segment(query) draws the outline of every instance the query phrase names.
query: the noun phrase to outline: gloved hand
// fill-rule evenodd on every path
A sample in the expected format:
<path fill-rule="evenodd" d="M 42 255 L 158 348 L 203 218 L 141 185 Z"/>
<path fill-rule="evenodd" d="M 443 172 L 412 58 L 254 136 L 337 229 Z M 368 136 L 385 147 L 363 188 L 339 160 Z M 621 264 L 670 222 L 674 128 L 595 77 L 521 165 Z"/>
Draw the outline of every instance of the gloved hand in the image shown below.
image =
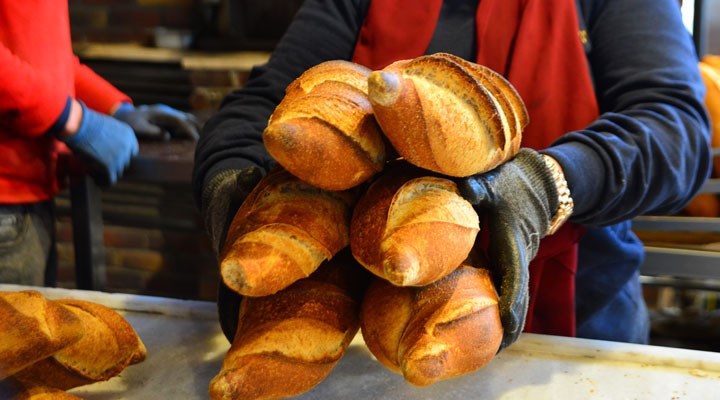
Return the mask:
<path fill-rule="evenodd" d="M 131 158 L 137 154 L 139 149 L 138 142 L 130 126 L 109 116 L 101 114 L 87 108 L 84 103 L 77 101 L 82 110 L 82 118 L 77 131 L 73 134 L 57 137 L 69 147 L 72 152 L 87 164 L 89 174 L 99 186 L 105 187 L 113 185 L 118 181 L 126 167 L 130 164 Z"/>
<path fill-rule="evenodd" d="M 201 202 L 203 216 L 207 233 L 219 258 L 229 227 L 236 212 L 242 203 L 263 176 L 261 169 L 256 167 L 249 167 L 242 170 L 231 170 L 220 173 L 211 180 L 204 190 Z M 230 289 L 220 280 L 218 290 L 218 310 L 221 327 L 226 337 L 232 342 L 237 324 L 239 307 L 242 296 Z"/>
<path fill-rule="evenodd" d="M 138 138 L 142 139 L 157 140 L 168 140 L 172 137 L 190 139 L 196 141 L 199 137 L 199 123 L 195 117 L 191 114 L 183 112 L 163 104 L 149 105 L 144 105 L 136 107 L 129 103 L 123 103 L 113 116 L 118 119 L 129 124 L 135 132 Z"/>
<path fill-rule="evenodd" d="M 504 330 L 504 336 L 500 349 L 503 349 L 516 341 L 523 329 L 527 313 L 528 303 L 529 277 L 528 267 L 530 262 L 537 254 L 540 240 L 546 234 L 551 220 L 558 206 L 558 192 L 550 170 L 539 153 L 529 149 L 522 149 L 513 159 L 491 171 L 458 180 L 458 186 L 462 195 L 485 215 L 488 220 L 490 241 L 488 250 L 494 280 L 499 280 L 500 296 L 499 301 L 500 315 Z"/>

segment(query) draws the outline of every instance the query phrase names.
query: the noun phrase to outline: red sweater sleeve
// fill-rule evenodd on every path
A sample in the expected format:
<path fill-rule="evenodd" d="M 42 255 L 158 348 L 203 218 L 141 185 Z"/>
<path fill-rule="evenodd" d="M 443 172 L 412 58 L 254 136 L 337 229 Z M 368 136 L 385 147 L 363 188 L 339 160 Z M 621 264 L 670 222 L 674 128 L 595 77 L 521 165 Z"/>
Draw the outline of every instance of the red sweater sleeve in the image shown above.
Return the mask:
<path fill-rule="evenodd" d="M 115 87 L 103 78 L 98 75 L 88 67 L 80 62 L 76 56 L 75 59 L 74 69 L 75 75 L 75 90 L 76 98 L 82 100 L 91 109 L 104 113 L 109 114 L 114 106 L 121 102 L 133 102 L 130 98 Z"/>
<path fill-rule="evenodd" d="M 61 85 L 54 84 L 53 80 L 49 75 L 37 70 L 16 56 L 6 47 L 0 43 L 0 124 L 16 134 L 33 137 L 40 136 L 48 130 L 61 114 L 68 98 L 71 94 L 64 90 Z"/>

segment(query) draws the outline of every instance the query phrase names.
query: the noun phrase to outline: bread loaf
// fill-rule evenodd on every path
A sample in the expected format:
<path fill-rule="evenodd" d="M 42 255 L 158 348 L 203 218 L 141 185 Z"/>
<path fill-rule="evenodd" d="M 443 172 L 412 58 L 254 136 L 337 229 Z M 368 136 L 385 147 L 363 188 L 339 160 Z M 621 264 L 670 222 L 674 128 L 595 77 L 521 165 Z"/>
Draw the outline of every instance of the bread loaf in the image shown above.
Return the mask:
<path fill-rule="evenodd" d="M 720 148 L 720 57 L 714 56 L 705 56 L 698 64 L 702 78 L 706 88 L 704 103 L 710 117 L 711 137 L 711 148 Z M 717 194 L 713 193 L 699 193 L 688 203 L 684 209 L 684 214 L 694 217 L 716 217 L 720 216 L 720 200 Z M 720 177 L 720 158 L 715 156 L 712 177 Z"/>
<path fill-rule="evenodd" d="M 21 291 L 17 292 L 0 292 L 0 380 L 5 378 L 38 361 L 46 358 L 60 350 L 80 340 L 84 334 L 82 322 L 75 314 L 54 302 L 46 300 L 38 291 Z"/>
<path fill-rule="evenodd" d="M 21 381 L 12 377 L 0 381 L 0 399 L 7 400 L 81 400 L 81 398 L 70 394 L 58 389 L 31 382 Z"/>
<path fill-rule="evenodd" d="M 368 93 L 376 118 L 384 133 L 400 155 L 414 165 L 449 176 L 462 177 L 484 172 L 513 157 L 519 149 L 522 129 L 528 122 L 528 115 L 523 102 L 510 83 L 500 75 L 486 68 L 445 53 L 438 53 L 433 55 L 398 61 L 379 71 L 372 72 L 369 77 Z"/>
<path fill-rule="evenodd" d="M 331 371 L 343 355 L 359 328 L 358 316 L 360 299 L 367 279 L 347 251 L 343 251 L 308 278 L 297 281 L 289 287 L 273 295 L 257 298 L 244 297 L 240 306 L 237 330 L 231 348 L 225 357 L 221 371 L 211 382 L 209 391 L 211 399 L 274 399 L 290 397 L 306 392 L 322 381 Z"/>
<path fill-rule="evenodd" d="M 146 350 L 143 343 L 129 323 L 114 310 L 102 305 L 83 300 L 63 299 L 53 301 L 76 316 L 83 324 L 81 331 L 85 333 L 80 340 L 56 352 L 49 357 L 39 361 L 14 375 L 21 380 L 39 382 L 46 386 L 64 390 L 100 381 L 104 381 L 116 376 L 129 365 L 145 360 Z"/>
<path fill-rule="evenodd" d="M 710 118 L 711 128 L 711 147 L 716 148 L 720 148 L 720 56 L 705 56 L 699 64 L 700 72 L 706 88 L 706 93 L 704 102 Z M 720 158 L 716 157 L 714 161 L 714 175 L 720 178 Z"/>
<path fill-rule="evenodd" d="M 349 226 L 354 197 L 350 192 L 330 192 L 311 186 L 282 169 L 275 169 L 260 182 L 238 210 L 230 226 L 221 256 L 220 268 L 222 279 L 229 288 L 244 296 L 266 296 L 285 288 L 297 280 L 308 276 L 317 269 L 322 262 L 332 258 L 336 253 L 349 244 Z"/>
<path fill-rule="evenodd" d="M 354 210 L 350 230 L 350 243 L 353 255 L 363 266 L 376 275 L 400 286 L 422 286 L 440 279 L 454 270 L 467 257 L 475 242 L 479 229 L 479 218 L 472 205 L 461 197 L 455 184 L 447 179 L 429 176 L 427 172 L 414 168 L 403 162 L 390 163 L 360 199 Z"/>
<path fill-rule="evenodd" d="M 382 169 L 385 159 L 385 145 L 367 96 L 367 78 L 370 72 L 367 68 L 347 61 L 335 60 L 322 63 L 311 68 L 290 84 L 286 90 L 286 95 L 271 116 L 263 135 L 264 144 L 271 156 L 283 167 L 302 180 L 322 189 L 331 190 L 345 190 L 360 184 Z"/>
<path fill-rule="evenodd" d="M 361 306 L 361 330 L 366 345 L 379 362 L 391 370 L 402 375 L 410 383 L 419 386 L 426 386 L 440 381 L 476 371 L 491 361 L 498 350 L 502 339 L 503 332 L 499 314 L 497 294 L 486 269 L 462 266 L 441 280 L 430 285 L 418 288 L 395 286 L 381 279 L 376 279 L 367 290 Z"/>

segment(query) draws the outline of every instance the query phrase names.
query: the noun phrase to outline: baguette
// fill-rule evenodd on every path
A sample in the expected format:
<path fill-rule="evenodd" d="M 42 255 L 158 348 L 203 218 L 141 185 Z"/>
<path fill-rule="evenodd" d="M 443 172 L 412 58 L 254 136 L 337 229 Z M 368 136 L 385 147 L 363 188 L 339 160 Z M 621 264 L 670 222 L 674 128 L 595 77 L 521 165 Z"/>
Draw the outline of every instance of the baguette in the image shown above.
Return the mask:
<path fill-rule="evenodd" d="M 270 155 L 283 167 L 302 180 L 325 190 L 345 190 L 356 186 L 365 181 L 382 169 L 385 161 L 385 145 L 367 96 L 367 78 L 371 70 L 348 61 L 335 60 L 322 63 L 311 68 L 290 84 L 286 90 L 286 95 L 271 116 L 263 135 L 264 144 Z"/>
<path fill-rule="evenodd" d="M 380 363 L 392 371 L 402 375 L 407 382 L 419 386 L 427 386 L 443 380 L 477 371 L 493 359 L 499 348 L 503 333 L 499 312 L 497 295 L 487 270 L 464 265 L 443 279 L 425 287 L 416 288 L 395 286 L 381 279 L 376 279 L 367 290 L 361 306 L 360 318 L 362 335 L 368 348 Z"/>
<path fill-rule="evenodd" d="M 4 380 L 0 380 L 0 399 L 9 400 L 81 400 L 81 398 L 65 392 L 59 389 L 54 388 L 42 385 L 42 384 L 25 381 L 21 381 L 13 377 Z"/>
<path fill-rule="evenodd" d="M 84 335 L 82 321 L 71 312 L 58 304 L 44 298 L 39 292 L 30 290 L 15 292 L 0 292 L 0 380 L 12 375 L 38 361 L 44 359 L 61 350 L 79 341 Z"/>
<path fill-rule="evenodd" d="M 276 399 L 294 396 L 306 392 L 322 381 L 331 371 L 343 355 L 359 328 L 358 316 L 360 299 L 367 279 L 348 252 L 344 251 L 318 269 L 314 274 L 273 295 L 259 298 L 244 297 L 241 302 L 236 334 L 231 347 L 225 358 L 220 373 L 211 381 L 209 392 L 211 399 Z"/>
<path fill-rule="evenodd" d="M 358 262 L 374 274 L 398 286 L 423 286 L 442 278 L 454 270 L 466 259 L 474 244 L 480 228 L 478 215 L 470 203 L 462 198 L 455 184 L 447 179 L 430 176 L 425 172 L 402 162 L 398 162 L 389 165 L 381 176 L 371 184 L 354 209 L 350 229 L 350 245 L 354 256 Z"/>
<path fill-rule="evenodd" d="M 485 172 L 514 156 L 519 151 L 522 130 L 528 122 L 528 114 L 523 102 L 510 83 L 500 75 L 486 68 L 445 53 L 439 53 L 410 60 L 398 61 L 379 71 L 372 72 L 369 77 L 368 94 L 378 122 L 383 132 L 399 155 L 409 162 L 422 168 L 449 176 L 462 177 Z"/>
<path fill-rule="evenodd" d="M 258 184 L 238 210 L 229 228 L 226 243 L 221 254 L 220 268 L 222 279 L 229 288 L 242 295 L 258 297 L 272 294 L 287 287 L 297 280 L 307 277 L 318 268 L 323 261 L 330 259 L 339 251 L 349 244 L 349 227 L 352 207 L 355 201 L 354 195 L 349 192 L 330 192 L 312 186 L 298 179 L 285 170 L 279 168 L 272 171 Z"/>
<path fill-rule="evenodd" d="M 56 352 L 51 356 L 39 361 L 17 373 L 15 377 L 27 381 L 40 382 L 46 386 L 64 390 L 109 379 L 119 374 L 129 365 L 143 361 L 146 356 L 146 348 L 130 324 L 114 310 L 102 305 L 82 300 L 63 299 L 52 301 L 74 314 L 82 323 L 83 337 L 75 343 Z"/>

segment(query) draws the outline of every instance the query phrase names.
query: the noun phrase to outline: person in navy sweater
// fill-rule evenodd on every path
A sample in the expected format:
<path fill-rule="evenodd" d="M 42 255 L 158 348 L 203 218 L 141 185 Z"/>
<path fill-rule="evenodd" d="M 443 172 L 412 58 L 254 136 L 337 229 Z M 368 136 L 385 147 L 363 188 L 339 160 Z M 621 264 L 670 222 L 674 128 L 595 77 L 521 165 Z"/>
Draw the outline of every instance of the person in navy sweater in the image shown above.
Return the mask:
<path fill-rule="evenodd" d="M 523 133 L 523 148 L 515 158 L 488 173 L 457 180 L 463 195 L 489 218 L 489 254 L 503 282 L 500 288 L 501 318 L 506 332 L 502 348 L 514 343 L 521 331 L 640 343 L 648 341 L 649 322 L 639 280 L 639 268 L 643 261 L 643 245 L 631 230 L 631 218 L 645 214 L 671 214 L 681 210 L 700 188 L 710 173 L 709 121 L 703 105 L 704 90 L 691 37 L 683 25 L 677 0 L 433 0 L 420 3 L 406 0 L 306 0 L 267 64 L 254 68 L 245 86 L 227 96 L 218 112 L 207 122 L 197 145 L 193 178 L 194 195 L 216 249 L 220 250 L 229 219 L 258 180 L 275 164 L 262 144 L 262 131 L 289 83 L 307 69 L 326 60 L 345 58 L 377 70 L 395 61 L 443 51 L 490 67 L 505 76 L 517 89 L 528 108 L 531 122 Z M 230 340 L 234 335 L 239 297 L 220 284 L 218 301 L 222 328 Z"/>

